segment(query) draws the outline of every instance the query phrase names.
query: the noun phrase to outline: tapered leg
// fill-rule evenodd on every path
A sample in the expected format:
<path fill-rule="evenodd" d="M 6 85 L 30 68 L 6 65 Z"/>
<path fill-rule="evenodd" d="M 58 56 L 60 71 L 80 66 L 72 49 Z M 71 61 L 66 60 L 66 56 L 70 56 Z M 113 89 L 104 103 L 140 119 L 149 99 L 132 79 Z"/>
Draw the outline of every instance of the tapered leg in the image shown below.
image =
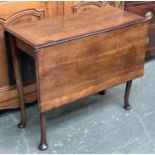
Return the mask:
<path fill-rule="evenodd" d="M 40 150 L 46 150 L 48 147 L 46 139 L 46 122 L 45 113 L 40 113 L 40 121 L 41 135 L 41 141 L 39 147 Z"/>
<path fill-rule="evenodd" d="M 13 60 L 13 64 L 15 73 L 16 83 L 18 94 L 20 106 L 21 121 L 20 122 L 18 125 L 19 128 L 24 128 L 26 125 L 26 114 L 24 100 L 23 84 L 23 82 L 21 72 L 21 64 L 20 55 L 17 50 L 14 39 L 13 37 L 9 35 L 10 48 Z"/>
<path fill-rule="evenodd" d="M 126 83 L 125 95 L 124 98 L 124 109 L 129 110 L 132 108 L 130 104 L 129 103 L 129 98 L 130 92 L 132 81 L 133 80 L 129 81 Z"/>
<path fill-rule="evenodd" d="M 102 90 L 104 91 L 100 91 L 99 94 L 101 95 L 105 95 L 106 94 L 106 90 Z"/>

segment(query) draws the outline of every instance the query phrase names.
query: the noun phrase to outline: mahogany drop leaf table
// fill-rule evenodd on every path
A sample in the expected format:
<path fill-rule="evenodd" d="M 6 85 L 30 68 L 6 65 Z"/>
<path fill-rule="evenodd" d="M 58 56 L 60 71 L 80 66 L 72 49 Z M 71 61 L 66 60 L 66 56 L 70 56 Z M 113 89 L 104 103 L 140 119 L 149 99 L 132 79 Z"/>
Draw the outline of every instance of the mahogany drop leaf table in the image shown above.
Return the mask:
<path fill-rule="evenodd" d="M 148 25 L 148 23 L 144 18 L 122 10 L 108 6 L 103 9 L 98 9 L 94 11 L 87 11 L 81 14 L 75 14 L 68 16 L 62 16 L 56 17 L 46 20 L 38 21 L 34 21 L 24 24 L 17 24 L 6 27 L 5 32 L 6 39 L 9 39 L 9 44 L 14 66 L 16 81 L 20 103 L 21 119 L 19 126 L 21 128 L 25 127 L 26 123 L 26 115 L 24 101 L 23 85 L 21 71 L 21 61 L 20 57 L 21 51 L 25 52 L 35 60 L 37 88 L 38 104 L 40 116 L 41 134 L 41 142 L 39 147 L 42 151 L 48 148 L 46 138 L 45 113 L 50 110 L 71 102 L 122 83 L 127 82 L 124 100 L 124 108 L 129 109 L 131 108 L 128 102 L 129 94 L 132 80 L 143 75 L 144 67 L 145 50 Z"/>

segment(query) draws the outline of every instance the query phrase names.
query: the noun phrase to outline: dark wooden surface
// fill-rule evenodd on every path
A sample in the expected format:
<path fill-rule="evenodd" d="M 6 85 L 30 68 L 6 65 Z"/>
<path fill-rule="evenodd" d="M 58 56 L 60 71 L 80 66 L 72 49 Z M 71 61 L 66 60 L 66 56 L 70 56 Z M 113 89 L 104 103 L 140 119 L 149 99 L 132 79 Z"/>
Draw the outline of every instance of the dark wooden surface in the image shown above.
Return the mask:
<path fill-rule="evenodd" d="M 147 1 L 149 2 L 142 1 L 138 2 L 134 1 L 135 2 L 126 2 L 125 5 L 125 10 L 127 10 L 128 11 L 144 17 L 147 19 L 148 19 L 149 25 L 149 30 L 147 38 L 147 42 L 146 57 L 155 56 L 155 2 Z"/>

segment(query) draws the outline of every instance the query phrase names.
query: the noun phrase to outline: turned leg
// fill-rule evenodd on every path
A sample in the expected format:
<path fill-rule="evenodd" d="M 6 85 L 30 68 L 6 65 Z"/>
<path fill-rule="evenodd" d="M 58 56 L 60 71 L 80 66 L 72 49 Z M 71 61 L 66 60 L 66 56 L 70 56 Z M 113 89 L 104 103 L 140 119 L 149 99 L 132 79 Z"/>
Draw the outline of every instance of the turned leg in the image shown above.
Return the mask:
<path fill-rule="evenodd" d="M 125 95 L 124 98 L 124 109 L 129 110 L 132 108 L 130 104 L 129 103 L 129 98 L 130 92 L 132 81 L 133 80 L 129 81 L 126 83 Z"/>
<path fill-rule="evenodd" d="M 13 63 L 15 75 L 16 83 L 18 94 L 20 106 L 20 110 L 21 120 L 19 124 L 18 125 L 19 128 L 24 128 L 26 125 L 26 114 L 24 100 L 23 84 L 23 82 L 21 72 L 21 64 L 20 55 L 17 50 L 14 39 L 13 37 L 9 35 L 10 48 L 13 60 Z"/>
<path fill-rule="evenodd" d="M 46 150 L 48 147 L 46 140 L 46 122 L 45 113 L 40 113 L 40 121 L 41 135 L 41 141 L 39 147 L 40 150 Z"/>
<path fill-rule="evenodd" d="M 106 90 L 103 90 L 98 93 L 101 95 L 105 95 L 106 94 Z"/>

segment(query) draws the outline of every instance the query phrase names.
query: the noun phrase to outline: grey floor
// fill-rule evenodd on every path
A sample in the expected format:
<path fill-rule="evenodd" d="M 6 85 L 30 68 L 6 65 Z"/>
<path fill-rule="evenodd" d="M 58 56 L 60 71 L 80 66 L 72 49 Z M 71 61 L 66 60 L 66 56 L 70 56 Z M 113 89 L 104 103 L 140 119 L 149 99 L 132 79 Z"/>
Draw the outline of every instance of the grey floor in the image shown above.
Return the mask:
<path fill-rule="evenodd" d="M 130 98 L 130 102 L 133 107 L 131 111 L 126 111 L 122 108 L 123 104 L 123 99 L 125 84 L 109 89 L 108 90 L 106 95 L 102 96 L 96 94 L 77 101 L 72 104 L 68 105 L 47 113 L 47 134 L 49 149 L 43 152 L 37 149 L 40 138 L 39 122 L 36 104 L 27 107 L 27 127 L 24 129 L 18 129 L 16 125 L 19 119 L 19 110 L 3 111 L 0 112 L 0 153 L 74 153 L 145 153 L 155 153 L 155 60 L 145 63 L 145 76 L 141 78 L 134 80 Z"/>

